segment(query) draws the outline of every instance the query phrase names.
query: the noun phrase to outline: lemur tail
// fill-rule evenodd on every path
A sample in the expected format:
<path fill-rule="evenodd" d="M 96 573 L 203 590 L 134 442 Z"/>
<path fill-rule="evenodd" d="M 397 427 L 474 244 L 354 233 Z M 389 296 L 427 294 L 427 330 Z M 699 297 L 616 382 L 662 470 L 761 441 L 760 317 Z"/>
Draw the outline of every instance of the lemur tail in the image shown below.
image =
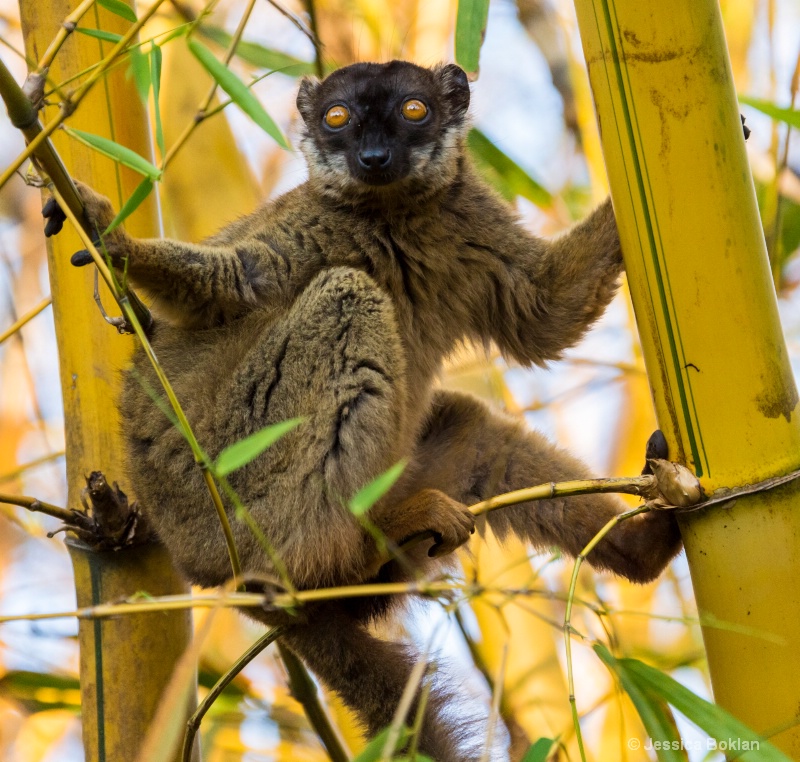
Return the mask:
<path fill-rule="evenodd" d="M 326 606 L 324 610 L 315 611 L 314 621 L 309 624 L 293 626 L 282 637 L 282 641 L 295 652 L 328 688 L 336 692 L 348 707 L 353 710 L 364 725 L 370 738 L 391 724 L 413 669 L 420 657 L 410 646 L 384 641 L 371 635 L 363 624 L 338 606 Z M 418 749 L 439 762 L 464 762 L 468 757 L 460 747 L 459 723 L 449 722 L 442 712 L 447 697 L 433 689 L 428 696 L 423 724 L 418 741 Z M 414 725 L 418 704 L 415 698 L 405 721 L 407 725 Z"/>

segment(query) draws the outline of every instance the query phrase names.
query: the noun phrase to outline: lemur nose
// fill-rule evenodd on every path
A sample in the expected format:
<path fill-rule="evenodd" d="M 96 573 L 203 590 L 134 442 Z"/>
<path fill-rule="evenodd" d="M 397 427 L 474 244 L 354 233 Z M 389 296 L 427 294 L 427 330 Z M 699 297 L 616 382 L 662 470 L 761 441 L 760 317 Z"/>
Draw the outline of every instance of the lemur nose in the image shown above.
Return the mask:
<path fill-rule="evenodd" d="M 391 162 L 391 152 L 389 148 L 385 147 L 373 147 L 360 150 L 358 154 L 358 161 L 364 169 L 375 170 L 384 168 Z"/>

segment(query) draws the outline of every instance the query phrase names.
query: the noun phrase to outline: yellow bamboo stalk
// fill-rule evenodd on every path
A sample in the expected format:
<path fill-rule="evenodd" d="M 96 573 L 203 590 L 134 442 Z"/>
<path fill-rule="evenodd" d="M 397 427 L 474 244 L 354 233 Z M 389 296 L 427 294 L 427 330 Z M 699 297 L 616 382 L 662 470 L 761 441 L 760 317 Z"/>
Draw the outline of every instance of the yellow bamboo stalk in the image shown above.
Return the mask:
<path fill-rule="evenodd" d="M 800 420 L 797 394 L 782 333 L 748 164 L 718 6 L 714 0 L 677 0 L 666 5 L 629 0 L 578 0 L 576 7 L 602 134 L 603 146 L 631 289 L 660 426 L 668 439 L 670 456 L 695 470 L 707 492 L 752 483 L 796 469 L 800 461 Z M 800 529 L 800 487 L 796 481 L 770 492 L 751 495 L 732 503 L 687 514 L 682 527 L 700 614 L 777 635 L 781 644 L 728 631 L 703 630 L 716 701 L 763 733 L 796 720 L 800 697 Z M 800 727 L 779 733 L 773 741 L 791 756 L 800 757 Z"/>
<path fill-rule="evenodd" d="M 124 485 L 124 459 L 115 400 L 120 370 L 126 364 L 133 346 L 131 338 L 121 337 L 103 321 L 92 298 L 93 274 L 90 268 L 78 269 L 69 264 L 70 254 L 84 246 L 69 225 L 48 244 L 48 257 L 65 413 L 68 506 L 77 508 L 85 474 L 96 469 Z M 80 622 L 83 737 L 88 762 L 134 758 L 175 663 L 190 638 L 190 620 L 185 611 L 158 615 L 145 614 L 107 622 Z M 162 548 L 148 547 L 112 554 L 72 549 L 79 601 L 95 604 L 143 591 L 158 595 L 185 591 Z M 151 152 L 145 113 L 132 82 L 126 79 L 124 69 L 117 68 L 87 93 L 77 112 L 69 118 L 72 126 L 116 140 L 149 158 Z M 134 172 L 118 165 L 57 131 L 52 139 L 69 172 L 111 198 L 119 209 L 142 179 Z M 78 4 L 69 0 L 55 0 L 46 4 L 23 0 L 20 9 L 27 54 L 34 61 L 48 48 L 63 21 Z M 111 45 L 80 35 L 67 36 L 49 71 L 55 81 L 61 81 L 90 66 L 111 50 Z M 150 198 L 125 224 L 134 236 L 150 236 L 158 234 L 156 199 Z M 85 16 L 81 23 L 124 35 L 131 25 L 118 16 L 96 7 Z M 101 284 L 105 304 L 111 307 L 114 300 Z M 45 109 L 45 122 L 56 115 L 56 106 Z"/>

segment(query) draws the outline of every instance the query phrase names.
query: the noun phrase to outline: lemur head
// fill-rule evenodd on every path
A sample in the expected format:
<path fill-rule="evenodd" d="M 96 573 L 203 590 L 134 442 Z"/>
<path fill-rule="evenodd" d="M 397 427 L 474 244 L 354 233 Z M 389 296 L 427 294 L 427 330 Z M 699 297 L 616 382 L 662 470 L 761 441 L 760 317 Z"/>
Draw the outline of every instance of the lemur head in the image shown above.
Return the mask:
<path fill-rule="evenodd" d="M 323 192 L 340 197 L 359 198 L 436 190 L 448 184 L 456 174 L 466 128 L 470 92 L 466 75 L 458 66 L 451 64 L 428 69 L 404 61 L 393 61 L 385 64 L 359 63 L 335 71 L 322 81 L 303 79 L 296 102 L 306 126 L 300 145 L 309 165 L 310 177 Z"/>

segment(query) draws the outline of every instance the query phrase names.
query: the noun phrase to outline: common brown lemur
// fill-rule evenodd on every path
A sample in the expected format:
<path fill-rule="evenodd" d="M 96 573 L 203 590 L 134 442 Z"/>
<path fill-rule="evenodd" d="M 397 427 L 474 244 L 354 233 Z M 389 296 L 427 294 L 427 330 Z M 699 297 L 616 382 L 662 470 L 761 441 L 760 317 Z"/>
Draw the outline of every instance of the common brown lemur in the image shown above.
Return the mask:
<path fill-rule="evenodd" d="M 413 559 L 423 573 L 466 541 L 475 526 L 468 505 L 497 494 L 545 482 L 587 477 L 587 467 L 537 433 L 470 396 L 435 387 L 442 362 L 460 342 L 495 343 L 505 356 L 525 365 L 544 365 L 580 339 L 614 296 L 623 261 L 610 200 L 556 241 L 538 239 L 519 225 L 514 213 L 474 171 L 465 149 L 470 91 L 465 73 L 454 64 L 427 68 L 396 60 L 387 64 L 360 63 L 337 70 L 322 81 L 303 80 L 296 102 L 305 125 L 301 146 L 309 167 L 308 181 L 199 243 L 132 239 L 119 227 L 102 239 L 113 263 L 152 296 L 157 318 L 150 340 L 200 442 L 210 456 L 268 425 L 303 415 L 307 421 L 228 478 L 282 561 L 293 584 L 300 589 L 409 578 L 408 566 L 394 561 L 380 566 L 381 548 L 346 505 L 355 492 L 403 458 L 408 464 L 400 480 L 367 514 L 368 521 L 395 546 L 425 531 L 434 538 Z M 208 587 L 222 584 L 231 576 L 226 544 L 202 476 L 180 431 L 150 399 L 158 383 L 144 353 L 137 353 L 121 398 L 130 483 L 167 548 L 190 581 Z M 331 602 L 308 611 L 289 627 L 283 641 L 358 714 L 370 735 L 390 724 L 417 657 L 411 647 L 376 638 L 368 629 L 371 620 L 393 607 L 396 597 Z M 537 548 L 556 546 L 574 557 L 623 504 L 611 495 L 595 495 L 520 504 L 487 514 L 488 525 L 500 539 L 512 533 Z M 654 579 L 681 547 L 678 529 L 671 514 L 655 511 L 619 524 L 588 556 L 589 563 L 640 583 Z M 443 693 L 432 693 L 418 747 L 437 760 L 467 759 Z M 244 573 L 254 577 L 277 576 L 260 540 L 227 506 Z M 102 232 L 114 215 L 109 202 L 81 185 L 88 223 Z M 80 251 L 72 261 L 86 265 L 89 257 Z"/>

